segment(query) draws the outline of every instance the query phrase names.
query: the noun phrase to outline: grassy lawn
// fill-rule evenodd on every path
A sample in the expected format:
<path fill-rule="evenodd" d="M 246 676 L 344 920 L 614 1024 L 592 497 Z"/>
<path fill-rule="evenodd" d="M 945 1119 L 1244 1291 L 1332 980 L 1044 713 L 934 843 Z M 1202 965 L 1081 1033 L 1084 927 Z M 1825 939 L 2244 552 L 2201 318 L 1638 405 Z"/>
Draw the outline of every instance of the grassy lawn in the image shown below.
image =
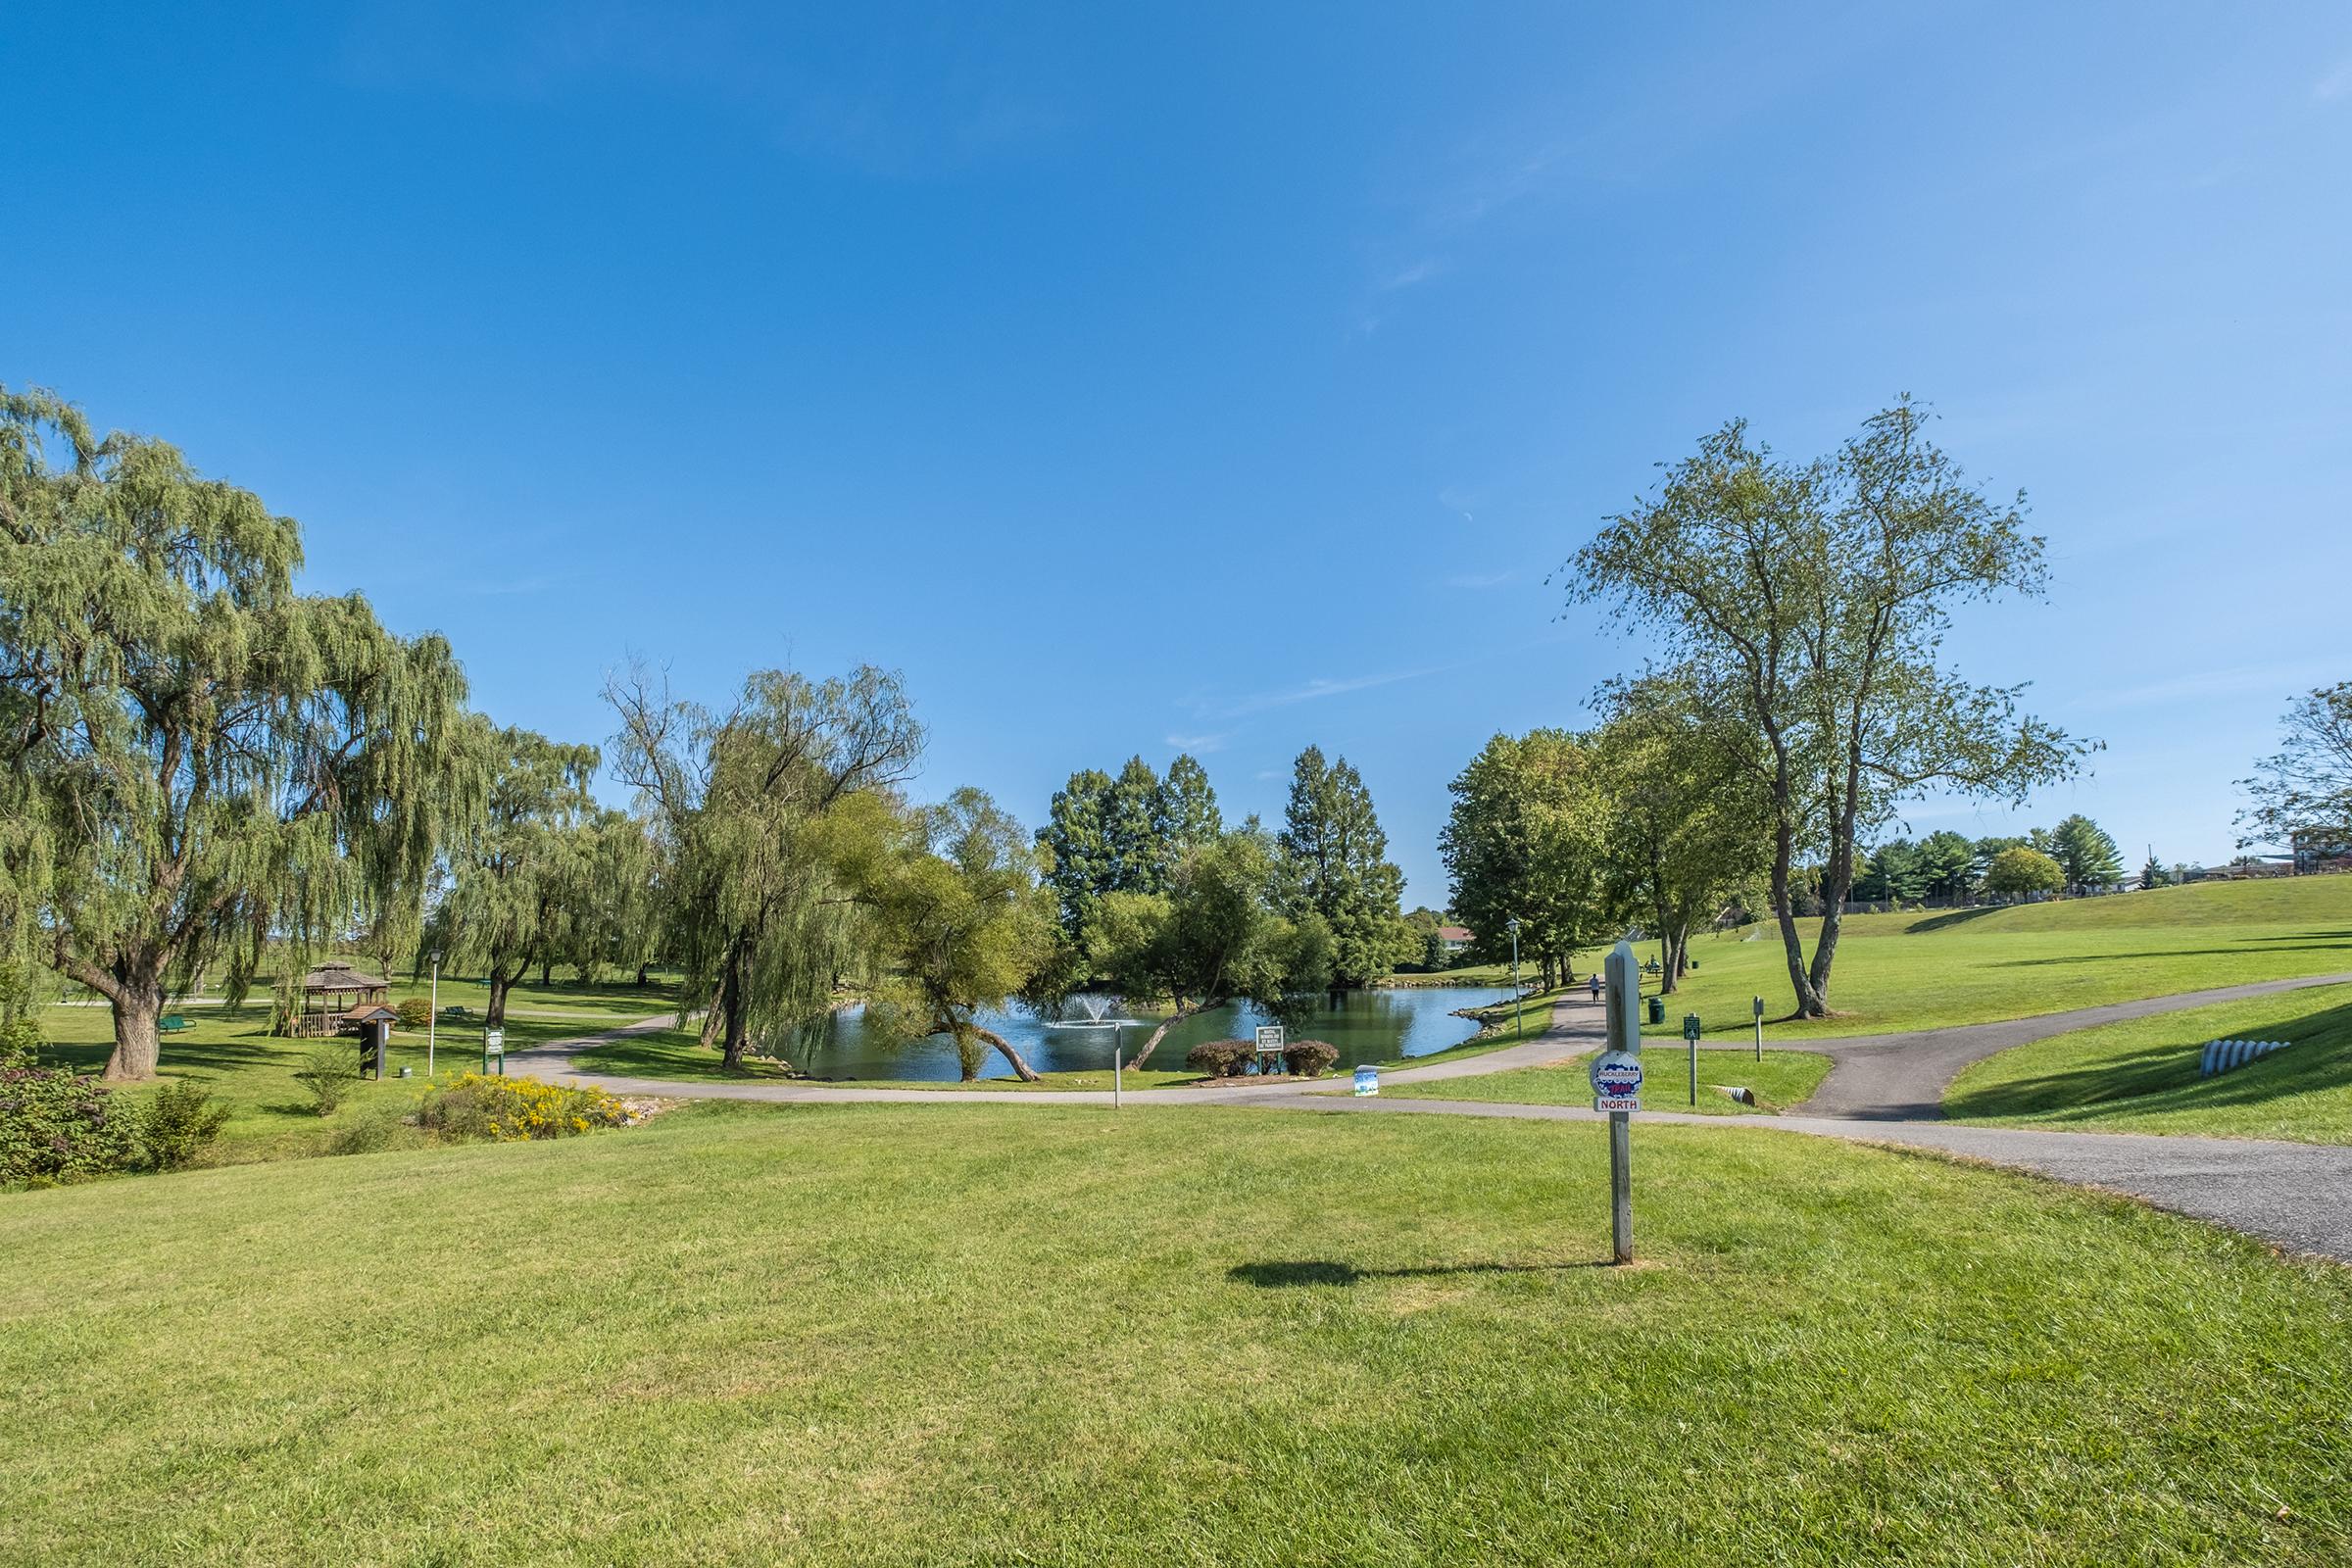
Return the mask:
<path fill-rule="evenodd" d="M 2335 986 L 2218 1005 L 2065 1034 L 1999 1054 L 1965 1070 L 1946 1095 L 1946 1110 L 1953 1118 L 2146 1132 L 2220 1135 L 2342 1144 L 2352 1142 L 2352 986 Z M 2202 1046 L 2213 1039 L 2284 1040 L 2290 1048 L 2212 1079 L 2197 1076 Z"/>
<path fill-rule="evenodd" d="M 1642 1268 L 1607 1270 L 1604 1136 L 1600 1127 L 1191 1110 L 702 1106 L 589 1139 L 217 1170 L 0 1197 L 0 1561 L 16 1563 L 2341 1563 L 2352 1550 L 2352 1274 L 2121 1201 L 1912 1155 L 1737 1131 L 1645 1127 L 1638 1161 Z"/>
<path fill-rule="evenodd" d="M 698 1030 L 669 1029 L 604 1043 L 574 1055 L 575 1069 L 585 1072 L 693 1082 L 740 1082 L 752 1079 L 783 1080 L 789 1075 L 780 1064 L 750 1060 L 744 1072 L 728 1073 L 717 1051 L 700 1046 Z M 854 1087 L 917 1091 L 949 1091 L 967 1088 L 1036 1092 L 1090 1090 L 1108 1092 L 1112 1086 L 1108 1070 L 1042 1073 L 1042 1082 L 1028 1085 L 1009 1075 L 985 1077 L 976 1084 L 872 1079 L 854 1079 Z M 1200 1075 L 1190 1070 L 1149 1070 L 1124 1072 L 1123 1090 L 1134 1091 L 1200 1082 Z"/>
<path fill-rule="evenodd" d="M 1810 1098 L 1829 1069 L 1830 1058 L 1810 1052 L 1767 1051 L 1760 1063 L 1744 1053 L 1701 1049 L 1696 1104 L 1690 1103 L 1690 1077 L 1687 1052 L 1660 1045 L 1643 1050 L 1643 1105 L 1654 1110 L 1692 1110 L 1712 1114 L 1764 1114 L 1791 1107 Z M 1520 1068 L 1479 1077 L 1442 1080 L 1426 1084 L 1401 1083 L 1382 1090 L 1398 1098 L 1455 1100 L 1517 1104 L 1590 1104 L 1592 1097 L 1584 1060 L 1566 1064 Z M 1756 1106 L 1744 1105 L 1719 1091 L 1722 1087 L 1750 1088 L 1760 1100 Z"/>
<path fill-rule="evenodd" d="M 1833 974 L 1830 1004 L 1840 1015 L 1818 1023 L 1769 1023 L 1766 1044 L 1989 1021 L 2273 978 L 2352 971 L 2352 877 L 2330 876 L 2253 883 L 2221 883 L 1994 910 L 1854 916 L 1846 920 Z M 1683 1013 L 1697 1010 L 1709 1035 L 1739 1036 L 1750 1028 L 1750 997 L 1764 996 L 1770 1020 L 1784 1018 L 1794 1006 L 1777 927 L 1768 924 L 1756 941 L 1728 934 L 1694 940 L 1690 949 L 1701 966 L 1666 1004 L 1668 1021 L 1645 1032 L 1679 1038 Z"/>
<path fill-rule="evenodd" d="M 428 1069 L 428 1042 L 424 1031 L 394 1031 L 383 1082 L 356 1078 L 357 1042 L 333 1040 L 355 1065 L 348 1101 L 329 1118 L 317 1115 L 310 1096 L 294 1076 L 318 1041 L 268 1035 L 269 1005 L 265 995 L 238 1008 L 211 1005 L 180 1008 L 190 1028 L 163 1039 L 160 1075 L 202 1083 L 232 1112 L 205 1162 L 219 1164 L 309 1156 L 326 1152 L 337 1136 L 361 1121 L 405 1113 L 423 1095 Z M 509 1050 L 619 1026 L 662 1006 L 634 988 L 555 987 L 541 993 L 535 986 L 526 995 L 556 1016 L 511 1016 L 505 1033 Z M 43 1062 L 100 1073 L 112 1049 L 112 1018 L 106 1007 L 59 1004 L 42 1010 Z M 429 1065 L 443 1075 L 481 1067 L 479 1026 L 457 1025 L 437 1029 Z M 443 979 L 443 1004 L 466 991 Z M 116 1091 L 134 1100 L 151 1091 L 136 1086 Z M 526 993 L 518 989 L 512 1000 L 518 1008 Z M 405 1065 L 414 1075 L 406 1081 L 396 1076 Z M 396 1001 L 409 989 L 395 987 Z"/>

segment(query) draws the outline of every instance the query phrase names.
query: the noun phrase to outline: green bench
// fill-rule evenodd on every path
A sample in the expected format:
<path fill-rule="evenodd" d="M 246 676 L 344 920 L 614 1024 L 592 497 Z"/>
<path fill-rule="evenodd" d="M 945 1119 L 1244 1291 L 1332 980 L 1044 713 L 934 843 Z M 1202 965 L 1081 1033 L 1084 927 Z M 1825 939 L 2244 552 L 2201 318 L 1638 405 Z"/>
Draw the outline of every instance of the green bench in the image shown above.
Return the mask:
<path fill-rule="evenodd" d="M 193 1025 L 184 1015 L 171 1014 L 163 1017 L 158 1024 L 159 1031 L 168 1034 L 174 1034 L 192 1029 Z"/>
<path fill-rule="evenodd" d="M 441 1009 L 439 1016 L 440 1021 L 458 1022 L 466 1021 L 474 1016 L 469 1007 L 462 1004 L 452 1004 Z"/>

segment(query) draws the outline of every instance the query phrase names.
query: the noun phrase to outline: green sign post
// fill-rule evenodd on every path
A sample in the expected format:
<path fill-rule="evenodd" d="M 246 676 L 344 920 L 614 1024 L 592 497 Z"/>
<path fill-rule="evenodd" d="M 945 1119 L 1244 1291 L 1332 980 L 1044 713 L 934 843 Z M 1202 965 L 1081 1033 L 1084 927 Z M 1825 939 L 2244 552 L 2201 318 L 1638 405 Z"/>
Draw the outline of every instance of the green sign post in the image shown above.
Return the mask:
<path fill-rule="evenodd" d="M 490 1028 L 485 1026 L 482 1038 L 482 1071 L 487 1075 L 491 1070 L 491 1059 L 496 1057 L 498 1074 L 503 1077 L 506 1071 L 503 1038 L 503 1028 Z"/>
<path fill-rule="evenodd" d="M 1697 1057 L 1701 1021 L 1697 1013 L 1688 1013 L 1683 1020 L 1683 1032 L 1689 1048 L 1690 1077 L 1690 1105 L 1694 1109 L 1696 1102 Z"/>

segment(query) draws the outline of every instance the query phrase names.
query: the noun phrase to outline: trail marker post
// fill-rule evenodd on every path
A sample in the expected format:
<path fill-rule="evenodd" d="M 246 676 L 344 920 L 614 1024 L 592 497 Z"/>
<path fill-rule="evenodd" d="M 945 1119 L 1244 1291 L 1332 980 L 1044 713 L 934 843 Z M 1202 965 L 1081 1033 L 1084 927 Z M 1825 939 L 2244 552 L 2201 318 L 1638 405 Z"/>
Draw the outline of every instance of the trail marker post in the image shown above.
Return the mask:
<path fill-rule="evenodd" d="M 1639 1109 L 1642 1081 L 1640 1018 L 1640 966 L 1630 944 L 1621 940 L 1606 957 L 1607 1048 L 1595 1057 L 1588 1073 L 1594 1095 L 1594 1109 L 1609 1114 L 1613 1262 L 1623 1264 L 1634 1260 L 1630 1152 L 1630 1112 Z"/>
<path fill-rule="evenodd" d="M 485 1027 L 482 1039 L 482 1070 L 486 1075 L 490 1070 L 491 1058 L 495 1056 L 498 1063 L 497 1071 L 501 1077 L 506 1074 L 503 1028 L 496 1029 Z"/>
<path fill-rule="evenodd" d="M 1765 1004 L 1763 997 L 1757 996 L 1752 999 L 1752 1008 L 1754 1027 L 1754 1051 L 1756 1062 L 1760 1064 L 1763 1045 L 1763 1027 Z"/>
<path fill-rule="evenodd" d="M 1696 1098 L 1697 1056 L 1701 1023 L 1699 1015 L 1693 1012 L 1686 1014 L 1683 1023 L 1683 1032 L 1689 1048 L 1690 1082 L 1690 1105 L 1695 1109 Z"/>
<path fill-rule="evenodd" d="M 1114 1110 L 1122 1107 L 1122 1063 L 1123 1026 L 1114 1025 L 1114 1054 L 1113 1077 Z"/>

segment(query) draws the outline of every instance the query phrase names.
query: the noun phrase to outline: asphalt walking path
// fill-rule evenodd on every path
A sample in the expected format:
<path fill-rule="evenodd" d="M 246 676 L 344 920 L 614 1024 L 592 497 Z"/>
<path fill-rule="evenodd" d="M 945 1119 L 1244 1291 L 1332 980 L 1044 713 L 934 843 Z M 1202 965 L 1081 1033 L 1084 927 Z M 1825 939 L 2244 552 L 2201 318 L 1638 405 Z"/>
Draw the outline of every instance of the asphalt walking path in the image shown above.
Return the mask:
<path fill-rule="evenodd" d="M 1970 1060 L 2069 1030 L 2280 991 L 2352 981 L 2341 975 L 2240 986 L 1978 1026 L 1842 1041 L 1806 1041 L 1800 1048 L 1831 1055 L 1837 1063 L 1815 1099 L 1788 1116 L 1723 1116 L 1642 1111 L 1641 1122 L 1780 1132 L 1934 1151 L 2119 1194 L 2258 1236 L 2285 1249 L 2352 1263 L 2352 1148 L 2254 1140 L 2041 1130 L 1955 1124 L 1940 1119 L 1940 1090 Z M 1383 1070 L 1378 1097 L 1353 1097 L 1325 1080 L 1245 1081 L 1227 1086 L 1141 1091 L 1125 1098 L 1136 1106 L 1209 1104 L 1342 1114 L 1427 1114 L 1549 1121 L 1600 1121 L 1588 1107 L 1411 1099 L 1413 1085 L 1564 1061 L 1598 1048 L 1603 1038 L 1603 1009 L 1585 998 L 1557 1004 L 1549 1030 L 1536 1041 L 1426 1066 Z M 575 1071 L 571 1058 L 594 1044 L 669 1027 L 674 1019 L 664 1014 L 597 1036 L 551 1043 L 510 1056 L 513 1068 L 629 1096 L 728 1099 L 779 1102 L 993 1103 L 1108 1105 L 1110 1093 L 912 1089 L 772 1081 L 705 1083 L 619 1077 Z"/>

